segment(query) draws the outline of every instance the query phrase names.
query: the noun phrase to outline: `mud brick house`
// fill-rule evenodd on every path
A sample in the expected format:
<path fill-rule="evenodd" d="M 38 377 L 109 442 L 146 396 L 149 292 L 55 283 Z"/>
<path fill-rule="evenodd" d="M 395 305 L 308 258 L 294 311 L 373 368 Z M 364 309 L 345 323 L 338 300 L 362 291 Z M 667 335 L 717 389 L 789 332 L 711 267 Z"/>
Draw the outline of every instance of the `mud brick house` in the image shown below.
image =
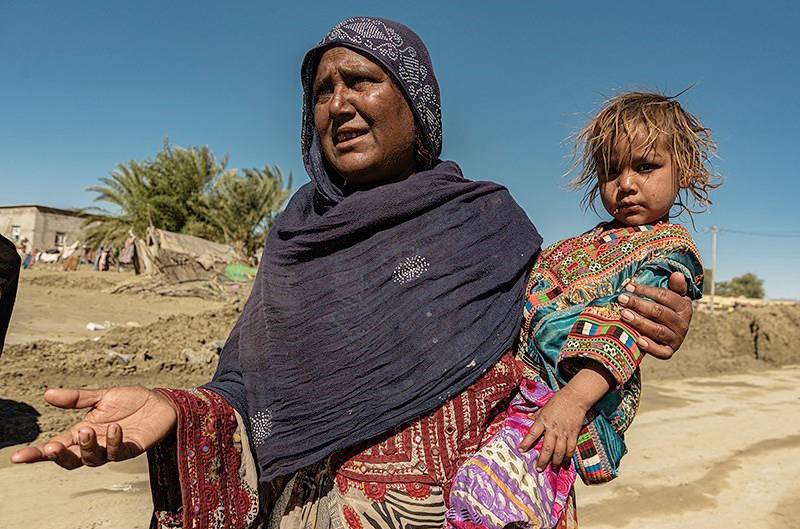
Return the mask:
<path fill-rule="evenodd" d="M 61 250 L 79 240 L 84 223 L 83 219 L 79 217 L 76 211 L 38 205 L 13 205 L 9 206 L 0 206 L 0 234 L 17 243 L 24 237 L 30 241 L 32 248 L 41 250 L 56 249 Z"/>

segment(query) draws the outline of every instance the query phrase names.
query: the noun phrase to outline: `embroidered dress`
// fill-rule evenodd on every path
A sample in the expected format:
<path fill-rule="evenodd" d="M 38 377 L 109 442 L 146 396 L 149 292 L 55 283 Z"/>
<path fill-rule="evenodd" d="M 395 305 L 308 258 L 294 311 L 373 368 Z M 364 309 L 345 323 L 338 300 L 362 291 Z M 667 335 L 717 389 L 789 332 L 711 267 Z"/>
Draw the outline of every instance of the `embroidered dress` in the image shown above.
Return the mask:
<path fill-rule="evenodd" d="M 509 398 L 521 380 L 521 363 L 509 352 L 474 384 L 433 413 L 372 441 L 309 466 L 258 488 L 255 463 L 243 420 L 222 397 L 207 389 L 184 390 L 160 389 L 178 408 L 177 432 L 148 453 L 155 512 L 151 528 L 284 529 L 329 529 L 395 528 L 440 529 L 445 525 L 446 498 L 456 469 L 498 430 L 506 415 Z M 572 495 L 560 523 L 560 529 L 577 528 Z"/>
<path fill-rule="evenodd" d="M 519 343 L 519 352 L 525 364 L 524 380 L 498 433 L 459 469 L 453 484 L 447 515 L 450 526 L 465 529 L 499 529 L 510 525 L 532 529 L 555 527 L 569 503 L 576 472 L 588 484 L 605 482 L 617 476 L 620 461 L 626 450 L 623 437 L 638 407 L 641 384 L 639 369 L 643 354 L 636 343 L 639 333 L 622 321 L 618 297 L 629 282 L 666 288 L 671 272 L 683 272 L 689 284 L 689 295 L 693 300 L 701 297 L 703 269 L 699 254 L 689 233 L 679 225 L 665 224 L 610 229 L 608 224 L 601 224 L 586 234 L 556 243 L 543 251 L 529 277 L 524 314 L 525 320 Z M 520 452 L 518 446 L 534 421 L 527 416 L 544 406 L 547 400 L 577 372 L 587 360 L 601 363 L 615 379 L 617 386 L 595 405 L 579 435 L 576 454 L 567 468 L 554 469 L 549 466 L 541 474 L 534 469 L 543 440 L 527 453 Z"/>

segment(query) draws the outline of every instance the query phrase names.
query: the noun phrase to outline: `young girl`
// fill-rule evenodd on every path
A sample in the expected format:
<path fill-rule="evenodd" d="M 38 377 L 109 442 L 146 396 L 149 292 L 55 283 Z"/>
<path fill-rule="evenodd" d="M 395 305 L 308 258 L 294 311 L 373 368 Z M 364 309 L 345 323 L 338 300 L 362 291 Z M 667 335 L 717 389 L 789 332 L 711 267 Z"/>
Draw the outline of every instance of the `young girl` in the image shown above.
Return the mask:
<path fill-rule="evenodd" d="M 673 98 L 651 93 L 630 92 L 611 98 L 603 109 L 578 135 L 580 172 L 571 185 L 586 189 L 584 204 L 592 205 L 597 196 L 612 219 L 577 237 L 558 242 L 543 251 L 530 275 L 519 351 L 525 367 L 520 392 L 509 407 L 509 415 L 496 435 L 459 469 L 451 488 L 448 521 L 452 526 L 464 529 L 515 527 L 555 528 L 575 498 L 570 494 L 577 474 L 588 484 L 613 480 L 626 449 L 622 438 L 637 409 L 641 385 L 639 373 L 642 338 L 628 323 L 619 302 L 632 283 L 666 287 L 670 274 L 678 270 L 686 276 L 692 300 L 701 297 L 703 266 L 692 238 L 684 227 L 668 223 L 673 205 L 693 213 L 684 203 L 689 196 L 702 207 L 710 203 L 707 192 L 717 186 L 709 159 L 716 150 L 708 130 Z"/>

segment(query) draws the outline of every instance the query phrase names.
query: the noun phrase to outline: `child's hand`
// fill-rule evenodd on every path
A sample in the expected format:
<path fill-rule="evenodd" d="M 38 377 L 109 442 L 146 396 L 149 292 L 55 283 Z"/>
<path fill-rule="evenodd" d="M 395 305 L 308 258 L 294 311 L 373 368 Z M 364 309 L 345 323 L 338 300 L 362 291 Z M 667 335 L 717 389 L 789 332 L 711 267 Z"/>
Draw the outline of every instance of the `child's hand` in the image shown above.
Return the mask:
<path fill-rule="evenodd" d="M 575 451 L 578 436 L 582 427 L 586 413 L 589 407 L 582 404 L 581 399 L 574 397 L 567 386 L 559 391 L 546 403 L 544 407 L 531 416 L 535 421 L 519 447 L 522 452 L 528 451 L 543 435 L 543 443 L 537 463 L 537 470 L 542 472 L 550 461 L 554 468 L 570 460 Z"/>

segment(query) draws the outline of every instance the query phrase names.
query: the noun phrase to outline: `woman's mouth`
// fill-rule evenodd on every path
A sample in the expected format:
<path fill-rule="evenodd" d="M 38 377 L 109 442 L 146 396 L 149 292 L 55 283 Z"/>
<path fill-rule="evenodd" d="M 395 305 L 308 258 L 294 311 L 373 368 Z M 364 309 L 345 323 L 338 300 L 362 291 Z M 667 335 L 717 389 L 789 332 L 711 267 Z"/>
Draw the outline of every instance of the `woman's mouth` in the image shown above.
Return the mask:
<path fill-rule="evenodd" d="M 334 143 L 337 147 L 341 147 L 345 146 L 367 133 L 363 130 L 347 130 L 345 131 L 339 131 L 335 134 L 334 139 Z"/>

